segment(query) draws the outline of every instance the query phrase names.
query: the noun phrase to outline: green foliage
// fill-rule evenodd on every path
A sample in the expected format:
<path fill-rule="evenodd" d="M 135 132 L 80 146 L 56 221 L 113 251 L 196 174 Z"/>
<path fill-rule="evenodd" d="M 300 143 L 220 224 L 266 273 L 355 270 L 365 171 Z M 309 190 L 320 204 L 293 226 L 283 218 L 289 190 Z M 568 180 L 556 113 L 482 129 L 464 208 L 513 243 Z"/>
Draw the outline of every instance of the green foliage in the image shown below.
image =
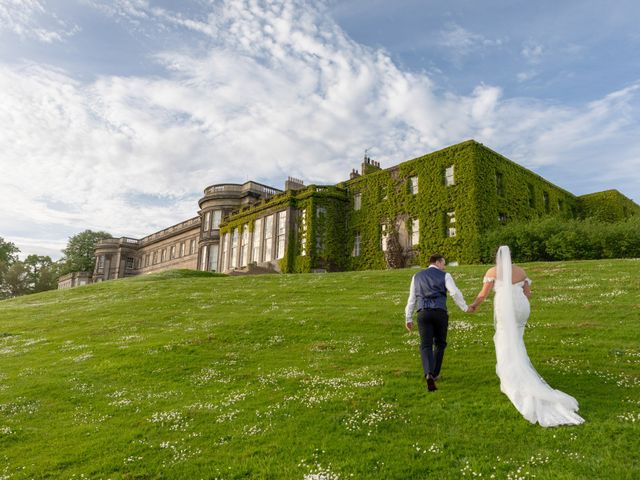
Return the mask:
<path fill-rule="evenodd" d="M 99 241 L 103 239 L 107 239 L 113 237 L 109 233 L 102 231 L 95 232 L 90 230 L 86 230 L 70 237 L 66 247 L 63 251 L 65 256 L 63 261 L 64 265 L 60 274 L 62 275 L 72 272 L 93 272 L 95 265 L 95 249 Z"/>
<path fill-rule="evenodd" d="M 640 394 L 638 298 L 640 291 L 637 259 L 529 264 L 523 265 L 535 284 L 531 318 L 524 337 L 531 362 L 550 385 L 576 397 L 586 423 L 580 427 L 542 428 L 526 422 L 501 392 L 495 372 L 491 299 L 474 316 L 460 312 L 451 302 L 448 344 L 438 392 L 428 394 L 421 376 L 417 334 L 405 332 L 403 310 L 414 269 L 341 273 L 223 277 L 182 272 L 143 276 L 0 301 L 0 414 L 1 476 L 18 479 L 200 479 L 287 479 L 320 478 L 320 470 L 331 470 L 333 478 L 381 479 L 535 478 L 539 480 L 580 479 L 635 480 L 640 467 L 638 405 Z M 449 267 L 467 300 L 478 292 L 486 265 Z"/>
<path fill-rule="evenodd" d="M 6 242 L 0 236 L 0 299 L 49 290 L 57 288 L 57 280 L 60 275 L 61 263 L 52 261 L 49 256 L 28 255 L 24 261 L 18 259 L 19 250 L 12 242 Z"/>
<path fill-rule="evenodd" d="M 6 241 L 0 236 L 0 263 L 7 265 L 18 259 L 17 254 L 21 251 L 11 242 Z"/>
<path fill-rule="evenodd" d="M 593 218 L 601 222 L 616 222 L 635 215 L 640 215 L 640 206 L 639 206 L 616 190 L 606 190 L 608 191 L 598 192 L 580 196 L 579 199 L 583 216 Z"/>
<path fill-rule="evenodd" d="M 9 279 L 13 283 L 15 276 L 16 278 L 15 268 L 12 269 L 13 264 L 18 261 L 18 253 L 21 251 L 11 242 L 6 241 L 0 236 L 0 299 L 13 296 L 14 287 L 8 283 Z"/>
<path fill-rule="evenodd" d="M 525 222 L 518 222 L 503 226 L 484 235 L 482 242 L 482 260 L 487 263 L 493 263 L 496 249 L 500 245 L 507 245 L 511 247 L 514 260 L 521 262 L 548 260 L 560 260 L 618 258 L 640 258 L 640 215 L 615 223 L 602 222 L 595 219 L 575 220 L 557 218 L 548 218 Z"/>
<path fill-rule="evenodd" d="M 475 169 L 474 176 L 477 180 L 476 192 L 479 217 L 478 230 L 484 232 L 494 229 L 503 223 L 531 220 L 547 216 L 555 216 L 563 218 L 576 218 L 580 209 L 578 200 L 575 196 L 545 180 L 545 179 L 486 147 L 475 143 Z"/>
<path fill-rule="evenodd" d="M 57 288 L 59 274 L 61 266 L 60 262 L 55 262 L 48 256 L 28 255 L 24 261 L 18 260 L 13 261 L 4 272 L 0 289 L 0 298 L 13 297 L 55 289 Z"/>
<path fill-rule="evenodd" d="M 32 255 L 26 257 L 24 263 L 27 271 L 26 282 L 29 293 L 35 293 L 55 289 L 57 288 L 57 282 L 60 275 L 60 271 L 62 264 L 58 262 L 53 262 L 49 256 Z"/>

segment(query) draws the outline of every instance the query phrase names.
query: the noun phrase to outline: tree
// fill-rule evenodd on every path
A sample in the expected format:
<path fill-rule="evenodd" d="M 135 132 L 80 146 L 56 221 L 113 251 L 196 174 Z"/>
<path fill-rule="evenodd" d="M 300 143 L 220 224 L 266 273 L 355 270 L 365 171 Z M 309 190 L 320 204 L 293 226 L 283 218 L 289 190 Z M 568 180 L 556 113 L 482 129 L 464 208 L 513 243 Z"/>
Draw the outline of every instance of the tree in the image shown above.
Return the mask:
<path fill-rule="evenodd" d="M 11 296 L 11 290 L 6 281 L 8 273 L 14 263 L 18 261 L 18 257 L 17 254 L 21 251 L 11 242 L 7 242 L 0 236 L 0 299 Z"/>
<path fill-rule="evenodd" d="M 59 276 L 60 268 L 60 264 L 54 261 L 48 256 L 28 255 L 23 263 L 26 271 L 26 281 L 28 292 L 32 293 L 50 290 L 57 288 L 57 280 Z"/>
<path fill-rule="evenodd" d="M 63 261 L 64 265 L 63 269 L 60 274 L 83 271 L 92 272 L 95 264 L 95 258 L 94 254 L 97 243 L 101 240 L 113 237 L 108 233 L 103 231 L 95 232 L 90 230 L 86 230 L 69 238 L 67 246 L 63 251 L 65 257 Z"/>
<path fill-rule="evenodd" d="M 17 254 L 21 251 L 11 242 L 7 242 L 0 236 L 0 261 L 6 264 L 10 264 L 18 259 Z"/>
<path fill-rule="evenodd" d="M 17 260 L 10 265 L 5 274 L 3 284 L 3 292 L 5 296 L 12 297 L 23 295 L 29 292 L 27 274 L 27 270 L 23 262 Z"/>

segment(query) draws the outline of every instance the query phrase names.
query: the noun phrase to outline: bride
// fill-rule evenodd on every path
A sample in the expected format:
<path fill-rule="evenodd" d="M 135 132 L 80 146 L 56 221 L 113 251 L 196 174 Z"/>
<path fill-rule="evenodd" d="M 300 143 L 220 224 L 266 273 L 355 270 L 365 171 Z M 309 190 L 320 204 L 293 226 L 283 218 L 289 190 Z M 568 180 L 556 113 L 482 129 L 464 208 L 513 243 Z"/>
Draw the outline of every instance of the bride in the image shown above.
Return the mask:
<path fill-rule="evenodd" d="M 509 247 L 501 245 L 496 256 L 496 265 L 487 271 L 483 280 L 483 287 L 470 307 L 472 312 L 486 299 L 495 283 L 494 314 L 495 331 L 494 340 L 497 360 L 496 372 L 500 380 L 501 391 L 508 397 L 519 412 L 531 423 L 538 423 L 544 427 L 581 424 L 585 421 L 576 413 L 579 407 L 575 398 L 549 386 L 540 376 L 532 365 L 527 354 L 523 339 L 524 328 L 530 313 L 529 298 L 531 294 L 531 282 L 522 268 L 512 264 Z"/>

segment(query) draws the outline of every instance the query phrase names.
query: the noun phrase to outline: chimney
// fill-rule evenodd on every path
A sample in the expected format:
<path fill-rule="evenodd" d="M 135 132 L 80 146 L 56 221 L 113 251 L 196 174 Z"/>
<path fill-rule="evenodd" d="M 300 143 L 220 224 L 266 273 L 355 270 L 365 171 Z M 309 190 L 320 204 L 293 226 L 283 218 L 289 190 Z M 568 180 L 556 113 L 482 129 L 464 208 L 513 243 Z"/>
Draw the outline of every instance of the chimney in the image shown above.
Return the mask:
<path fill-rule="evenodd" d="M 360 176 L 360 175 L 356 169 L 352 169 L 352 172 L 350 174 L 350 180 L 351 180 Z"/>
<path fill-rule="evenodd" d="M 305 188 L 304 182 L 302 180 L 289 176 L 285 183 L 285 191 L 294 190 L 300 190 Z"/>
<path fill-rule="evenodd" d="M 365 151 L 361 172 L 362 170 L 362 175 L 366 175 L 373 172 L 381 170 L 380 163 L 372 160 Z"/>

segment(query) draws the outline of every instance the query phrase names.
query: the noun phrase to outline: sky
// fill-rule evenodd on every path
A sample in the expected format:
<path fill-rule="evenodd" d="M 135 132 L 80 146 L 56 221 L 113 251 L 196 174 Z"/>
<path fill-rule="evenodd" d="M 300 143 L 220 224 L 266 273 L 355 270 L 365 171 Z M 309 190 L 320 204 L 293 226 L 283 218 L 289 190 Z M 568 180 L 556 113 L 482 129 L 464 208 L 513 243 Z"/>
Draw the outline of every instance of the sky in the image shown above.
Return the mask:
<path fill-rule="evenodd" d="M 640 3 L 633 0 L 537 0 L 399 0 L 395 2 L 376 0 L 0 0 L 0 237 L 17 245 L 23 253 L 60 257 L 69 237 L 86 229 L 139 238 L 197 215 L 197 201 L 210 184 L 255 180 L 281 189 L 288 175 L 312 184 L 332 184 L 347 179 L 352 168 L 359 168 L 365 151 L 384 168 L 472 138 L 577 195 L 614 188 L 640 204 Z"/>

